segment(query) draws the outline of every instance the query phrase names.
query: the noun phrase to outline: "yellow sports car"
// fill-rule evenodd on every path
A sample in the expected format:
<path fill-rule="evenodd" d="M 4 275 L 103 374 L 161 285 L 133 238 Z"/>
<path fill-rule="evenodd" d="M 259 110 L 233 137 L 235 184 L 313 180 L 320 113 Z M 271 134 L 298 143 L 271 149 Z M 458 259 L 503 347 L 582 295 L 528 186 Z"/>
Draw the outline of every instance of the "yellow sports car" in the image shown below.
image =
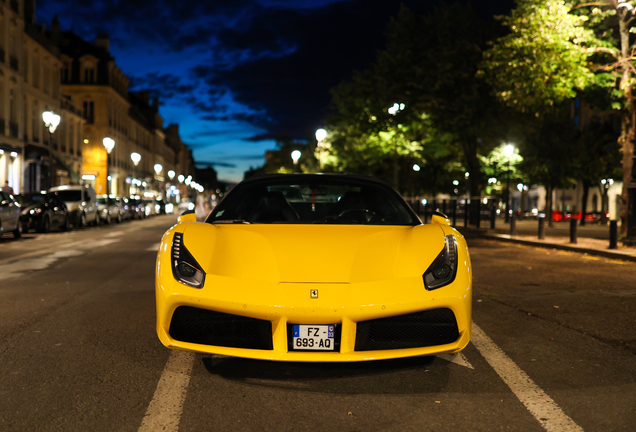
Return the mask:
<path fill-rule="evenodd" d="M 204 222 L 197 222 L 193 213 L 181 215 L 177 223 L 164 234 L 157 259 L 156 271 L 157 332 L 162 344 L 173 349 L 267 360 L 325 362 L 374 360 L 458 352 L 469 343 L 471 330 L 472 282 L 470 259 L 465 240 L 442 213 L 434 214 L 431 224 L 423 224 L 400 195 L 383 182 L 364 176 L 319 174 L 282 174 L 251 178 L 236 185 L 213 210 Z"/>

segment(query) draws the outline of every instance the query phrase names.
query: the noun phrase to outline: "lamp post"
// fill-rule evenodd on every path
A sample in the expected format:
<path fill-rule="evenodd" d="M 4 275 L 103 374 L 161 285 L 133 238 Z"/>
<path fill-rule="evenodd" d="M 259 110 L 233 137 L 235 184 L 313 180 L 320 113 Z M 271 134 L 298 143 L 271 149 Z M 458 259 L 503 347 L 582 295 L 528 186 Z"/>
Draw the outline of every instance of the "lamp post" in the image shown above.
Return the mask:
<path fill-rule="evenodd" d="M 319 165 L 321 172 L 322 170 L 322 164 L 324 143 L 323 142 L 327 135 L 327 131 L 325 129 L 321 128 L 317 130 L 316 131 L 315 136 L 317 141 L 317 145 L 320 149 L 319 154 Z"/>
<path fill-rule="evenodd" d="M 505 222 L 509 222 L 510 218 L 510 161 L 511 157 L 514 153 L 515 149 L 513 145 L 507 144 L 504 148 L 504 153 L 507 158 L 507 169 L 506 192 L 506 207 Z"/>
<path fill-rule="evenodd" d="M 103 144 L 107 152 L 107 165 L 106 170 L 107 176 L 106 181 L 107 179 L 107 185 L 106 192 L 107 196 L 110 195 L 110 177 L 109 170 L 110 160 L 110 156 L 111 152 L 115 146 L 115 142 L 112 138 L 108 137 L 104 137 L 106 138 L 103 138 Z"/>
<path fill-rule="evenodd" d="M 60 122 L 61 118 L 59 115 L 51 111 L 44 111 L 42 116 L 45 126 L 49 132 L 49 162 L 48 175 L 49 187 L 53 187 L 52 170 L 52 140 L 52 136 Z"/>
<path fill-rule="evenodd" d="M 394 138 L 394 143 L 393 166 L 393 185 L 394 189 L 398 190 L 398 158 L 397 139 Z M 393 116 L 394 116 L 405 108 L 405 104 L 401 103 L 402 104 L 394 103 L 394 105 L 388 109 L 388 113 Z"/>
<path fill-rule="evenodd" d="M 135 168 L 134 168 L 132 184 L 135 185 L 135 192 L 138 192 L 138 188 L 136 186 L 136 169 L 141 159 L 141 155 L 139 153 L 133 152 L 130 156 Z"/>
<path fill-rule="evenodd" d="M 291 152 L 291 157 L 293 161 L 295 167 L 295 171 L 298 171 L 298 162 L 302 154 L 301 151 L 297 150 L 295 150 Z"/>

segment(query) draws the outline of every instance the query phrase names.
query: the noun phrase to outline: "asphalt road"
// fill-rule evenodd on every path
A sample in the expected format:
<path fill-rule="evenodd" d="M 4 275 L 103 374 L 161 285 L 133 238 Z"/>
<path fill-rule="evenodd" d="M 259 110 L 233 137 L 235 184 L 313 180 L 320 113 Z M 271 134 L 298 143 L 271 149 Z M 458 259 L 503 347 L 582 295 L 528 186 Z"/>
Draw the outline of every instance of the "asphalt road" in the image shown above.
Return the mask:
<path fill-rule="evenodd" d="M 460 355 L 348 364 L 308 364 L 268 362 L 182 353 L 165 349 L 156 338 L 153 275 L 156 252 L 161 235 L 176 219 L 172 216 L 159 216 L 150 219 L 63 233 L 29 234 L 22 240 L 0 239 L 0 430 L 5 431 L 427 431 L 634 431 L 636 425 L 636 264 L 474 238 L 468 238 L 474 271 L 473 341 Z"/>

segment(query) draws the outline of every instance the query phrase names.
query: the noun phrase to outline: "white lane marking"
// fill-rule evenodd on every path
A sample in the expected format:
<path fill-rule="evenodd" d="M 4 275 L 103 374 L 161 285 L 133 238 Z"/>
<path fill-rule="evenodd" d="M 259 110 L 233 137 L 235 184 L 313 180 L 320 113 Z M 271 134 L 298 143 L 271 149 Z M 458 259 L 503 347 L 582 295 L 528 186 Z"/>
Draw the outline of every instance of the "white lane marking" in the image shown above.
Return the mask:
<path fill-rule="evenodd" d="M 480 327 L 473 322 L 472 327 L 472 342 L 481 354 L 517 397 L 548 432 L 583 432 L 582 428 L 563 412 L 560 408 L 545 392 L 534 383 L 526 373 L 522 370 L 485 334 Z"/>
<path fill-rule="evenodd" d="M 161 376 L 156 390 L 147 410 L 141 426 L 138 432 L 153 432 L 157 431 L 172 432 L 178 431 L 181 415 L 192 368 L 196 357 L 194 353 L 179 351 L 172 351 L 168 361 Z"/>
<path fill-rule="evenodd" d="M 457 353 L 453 354 L 449 354 L 439 355 L 437 357 L 443 360 L 462 366 L 466 367 L 470 369 L 474 369 L 474 368 L 467 359 L 463 353 Z"/>

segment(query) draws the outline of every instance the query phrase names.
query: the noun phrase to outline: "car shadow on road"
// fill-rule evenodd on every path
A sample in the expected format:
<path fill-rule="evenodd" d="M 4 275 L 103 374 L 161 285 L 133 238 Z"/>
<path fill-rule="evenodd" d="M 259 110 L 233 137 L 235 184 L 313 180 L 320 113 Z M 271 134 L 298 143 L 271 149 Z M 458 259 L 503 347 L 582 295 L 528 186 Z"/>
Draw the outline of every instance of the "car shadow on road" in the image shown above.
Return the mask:
<path fill-rule="evenodd" d="M 449 363 L 432 356 L 362 362 L 342 363 L 275 362 L 228 357 L 201 356 L 204 367 L 211 374 L 230 380 L 248 384 L 273 388 L 325 393 L 350 394 L 408 394 L 437 393 L 447 386 L 449 375 Z"/>

